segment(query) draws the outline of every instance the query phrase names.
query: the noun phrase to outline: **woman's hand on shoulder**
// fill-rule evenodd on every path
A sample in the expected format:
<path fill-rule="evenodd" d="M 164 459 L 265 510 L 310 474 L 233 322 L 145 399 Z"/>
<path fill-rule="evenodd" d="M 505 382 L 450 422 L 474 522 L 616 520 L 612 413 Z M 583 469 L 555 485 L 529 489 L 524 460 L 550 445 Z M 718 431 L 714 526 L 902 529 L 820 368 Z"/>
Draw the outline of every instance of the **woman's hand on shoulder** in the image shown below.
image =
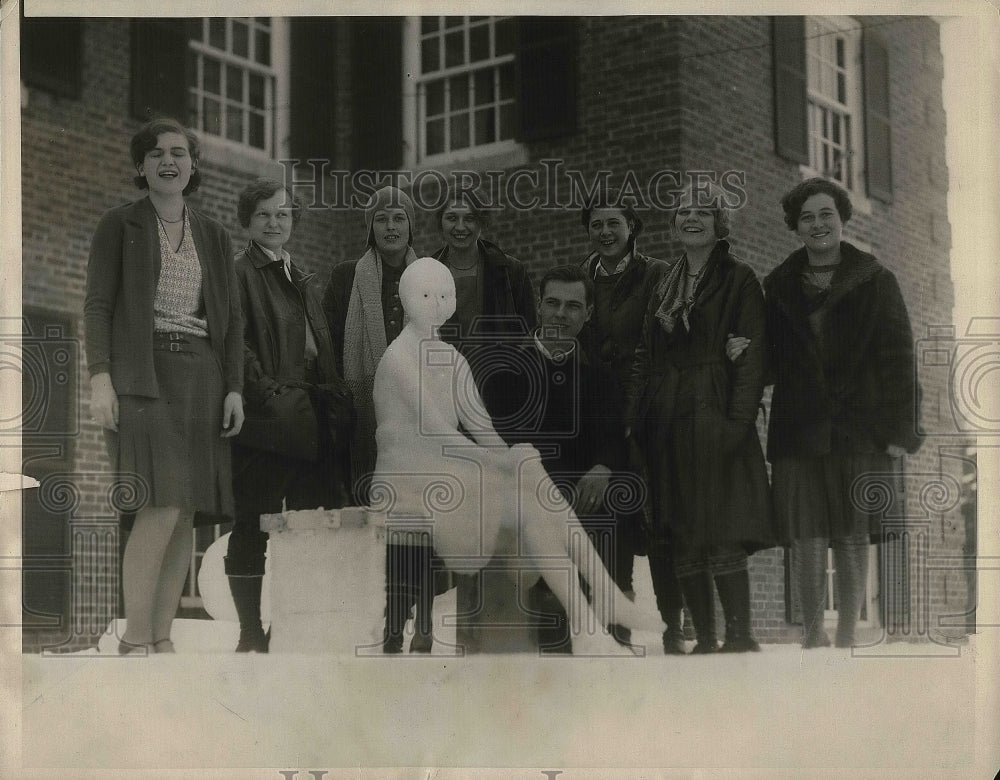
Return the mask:
<path fill-rule="evenodd" d="M 236 392 L 229 392 L 224 399 L 223 410 L 223 430 L 221 434 L 221 438 L 227 438 L 235 436 L 240 432 L 245 418 L 243 406 L 243 399 L 241 394 Z"/>
<path fill-rule="evenodd" d="M 896 459 L 902 458 L 906 453 L 906 449 L 900 445 L 890 444 L 886 448 L 886 452 L 891 458 Z"/>
<path fill-rule="evenodd" d="M 104 428 L 117 431 L 119 418 L 119 405 L 118 398 L 109 373 L 104 372 L 91 377 L 91 417 Z"/>

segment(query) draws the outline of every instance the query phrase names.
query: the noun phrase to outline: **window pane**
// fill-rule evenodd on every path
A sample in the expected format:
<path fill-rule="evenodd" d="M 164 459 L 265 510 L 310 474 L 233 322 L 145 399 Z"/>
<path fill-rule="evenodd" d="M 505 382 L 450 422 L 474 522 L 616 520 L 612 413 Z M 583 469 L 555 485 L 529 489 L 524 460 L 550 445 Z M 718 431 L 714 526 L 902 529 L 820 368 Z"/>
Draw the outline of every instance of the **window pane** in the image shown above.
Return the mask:
<path fill-rule="evenodd" d="M 470 16 L 469 19 L 470 24 L 487 20 L 491 17 L 485 16 Z"/>
<path fill-rule="evenodd" d="M 221 68 L 220 63 L 216 60 L 205 58 L 203 61 L 203 87 L 206 92 L 216 95 L 221 94 Z"/>
<path fill-rule="evenodd" d="M 229 64 L 226 68 L 226 95 L 231 101 L 243 102 L 243 71 L 238 67 Z"/>
<path fill-rule="evenodd" d="M 427 134 L 426 145 L 426 154 L 431 155 L 438 154 L 444 151 L 444 119 L 436 119 L 426 123 L 426 130 Z"/>
<path fill-rule="evenodd" d="M 489 68 L 480 70 L 475 73 L 475 102 L 477 106 L 494 102 L 494 68 Z"/>
<path fill-rule="evenodd" d="M 495 123 L 495 109 L 491 107 L 484 109 L 480 109 L 475 112 L 475 142 L 476 146 L 491 143 L 496 141 Z"/>
<path fill-rule="evenodd" d="M 249 31 L 247 25 L 242 22 L 234 20 L 232 23 L 232 33 L 233 37 L 232 52 L 237 56 L 245 58 L 249 57 Z"/>
<path fill-rule="evenodd" d="M 464 22 L 464 16 L 449 16 L 444 18 L 445 20 L 445 28 L 451 28 L 462 25 Z"/>
<path fill-rule="evenodd" d="M 249 106 L 262 109 L 265 108 L 265 80 L 263 76 L 251 73 L 249 76 Z"/>
<path fill-rule="evenodd" d="M 243 138 L 243 111 L 239 106 L 227 105 L 226 110 L 226 138 L 233 141 L 242 142 Z"/>
<path fill-rule="evenodd" d="M 454 32 L 448 33 L 445 37 L 445 67 L 453 67 L 461 65 L 465 63 L 464 41 L 464 30 L 459 30 Z"/>
<path fill-rule="evenodd" d="M 270 34 L 267 30 L 256 29 L 255 52 L 255 58 L 258 63 L 267 66 L 271 65 L 270 46 Z"/>
<path fill-rule="evenodd" d="M 846 95 L 846 78 L 844 73 L 837 73 L 837 99 L 841 104 L 846 104 L 847 100 Z"/>
<path fill-rule="evenodd" d="M 513 53 L 514 49 L 514 31 L 513 20 L 509 19 L 505 19 L 495 23 L 495 56 L 500 56 Z"/>
<path fill-rule="evenodd" d="M 249 117 L 249 144 L 254 147 L 261 149 L 265 149 L 265 118 L 263 114 L 252 112 Z"/>
<path fill-rule="evenodd" d="M 469 115 L 464 113 L 452 117 L 450 121 L 451 141 L 450 148 L 454 150 L 467 148 L 469 145 Z"/>
<path fill-rule="evenodd" d="M 443 114 L 445 110 L 444 89 L 444 80 L 438 80 L 428 84 L 426 90 L 426 115 L 429 117 Z"/>
<path fill-rule="evenodd" d="M 224 50 L 226 49 L 225 36 L 225 24 L 226 20 L 223 18 L 212 18 L 209 23 L 209 44 L 213 47 Z"/>
<path fill-rule="evenodd" d="M 836 39 L 836 65 L 841 68 L 845 67 L 845 42 L 843 38 L 838 36 Z"/>
<path fill-rule="evenodd" d="M 449 111 L 452 112 L 468 108 L 469 104 L 468 83 L 468 75 L 452 77 L 449 81 L 450 99 Z"/>
<path fill-rule="evenodd" d="M 425 16 L 421 18 L 421 33 L 426 34 L 437 31 L 439 28 L 439 17 L 435 16 Z"/>
<path fill-rule="evenodd" d="M 440 44 L 440 39 L 436 37 L 423 40 L 421 48 L 421 65 L 422 73 L 428 73 L 436 71 L 440 68 L 439 58 Z"/>
<path fill-rule="evenodd" d="M 258 26 L 270 29 L 270 17 L 256 17 L 252 19 Z"/>
<path fill-rule="evenodd" d="M 203 110 L 202 114 L 203 118 L 202 124 L 204 130 L 215 135 L 221 135 L 221 125 L 220 106 L 218 101 L 207 98 L 203 102 Z"/>
<path fill-rule="evenodd" d="M 512 102 L 501 106 L 500 111 L 500 129 L 499 136 L 500 140 L 510 139 L 514 137 L 514 106 Z"/>
<path fill-rule="evenodd" d="M 488 59 L 490 56 L 489 33 L 489 25 L 483 24 L 470 28 L 469 32 L 470 40 L 470 62 L 474 62 Z"/>
<path fill-rule="evenodd" d="M 514 66 L 509 64 L 500 67 L 500 100 L 514 99 Z"/>

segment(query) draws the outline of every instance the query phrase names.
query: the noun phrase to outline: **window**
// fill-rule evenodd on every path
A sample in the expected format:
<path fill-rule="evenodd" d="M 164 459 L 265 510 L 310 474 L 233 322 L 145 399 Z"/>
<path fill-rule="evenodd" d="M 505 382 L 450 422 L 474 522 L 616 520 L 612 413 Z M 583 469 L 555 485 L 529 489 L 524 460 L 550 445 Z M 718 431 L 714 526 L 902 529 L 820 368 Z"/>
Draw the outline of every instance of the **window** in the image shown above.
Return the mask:
<path fill-rule="evenodd" d="M 274 155 L 274 114 L 275 72 L 273 67 L 271 21 L 269 17 L 244 18 L 205 18 L 196 23 L 190 43 L 194 56 L 193 82 L 189 90 L 192 122 L 197 130 Z"/>
<path fill-rule="evenodd" d="M 808 175 L 818 174 L 836 181 L 860 198 L 858 205 L 865 206 L 864 195 L 886 202 L 892 198 L 892 156 L 889 83 L 890 51 L 886 41 L 862 20 L 849 17 L 810 17 L 784 16 L 772 18 L 775 150 L 779 156 L 803 166 Z"/>
<path fill-rule="evenodd" d="M 861 115 L 861 82 L 860 31 L 857 23 L 850 19 L 809 17 L 806 21 L 809 157 L 809 167 L 824 177 L 834 180 L 849 190 L 854 190 L 859 179 L 862 156 L 858 154 L 863 144 L 859 119 Z"/>
<path fill-rule="evenodd" d="M 513 146 L 516 130 L 515 20 L 511 18 L 482 16 L 475 17 L 427 16 L 410 25 L 408 65 L 417 66 L 406 70 L 416 73 L 416 115 L 414 119 L 415 163 L 467 154 L 471 151 L 500 151 Z"/>

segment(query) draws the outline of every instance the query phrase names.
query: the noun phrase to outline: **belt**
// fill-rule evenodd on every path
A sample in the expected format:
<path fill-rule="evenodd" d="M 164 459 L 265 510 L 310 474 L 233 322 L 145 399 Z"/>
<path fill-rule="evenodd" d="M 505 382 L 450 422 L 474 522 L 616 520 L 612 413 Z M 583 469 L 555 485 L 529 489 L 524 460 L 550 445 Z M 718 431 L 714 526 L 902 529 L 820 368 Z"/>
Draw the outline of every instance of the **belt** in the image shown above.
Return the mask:
<path fill-rule="evenodd" d="M 172 331 L 170 332 L 155 332 L 154 336 L 153 349 L 158 351 L 181 352 L 192 352 L 188 347 L 190 343 L 188 335 L 178 332 Z"/>

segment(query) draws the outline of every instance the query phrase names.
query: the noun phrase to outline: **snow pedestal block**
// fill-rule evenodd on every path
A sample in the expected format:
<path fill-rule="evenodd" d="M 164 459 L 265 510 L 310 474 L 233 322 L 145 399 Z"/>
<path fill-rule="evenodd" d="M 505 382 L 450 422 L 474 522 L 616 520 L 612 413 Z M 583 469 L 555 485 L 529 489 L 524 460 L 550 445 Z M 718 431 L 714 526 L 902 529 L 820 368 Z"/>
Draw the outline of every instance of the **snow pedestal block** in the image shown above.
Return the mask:
<path fill-rule="evenodd" d="M 340 509 L 299 510 L 261 516 L 261 529 L 270 535 L 268 552 L 271 589 L 271 635 L 269 651 L 273 653 L 329 653 L 363 655 L 380 655 L 385 597 L 385 515 L 360 507 Z"/>

